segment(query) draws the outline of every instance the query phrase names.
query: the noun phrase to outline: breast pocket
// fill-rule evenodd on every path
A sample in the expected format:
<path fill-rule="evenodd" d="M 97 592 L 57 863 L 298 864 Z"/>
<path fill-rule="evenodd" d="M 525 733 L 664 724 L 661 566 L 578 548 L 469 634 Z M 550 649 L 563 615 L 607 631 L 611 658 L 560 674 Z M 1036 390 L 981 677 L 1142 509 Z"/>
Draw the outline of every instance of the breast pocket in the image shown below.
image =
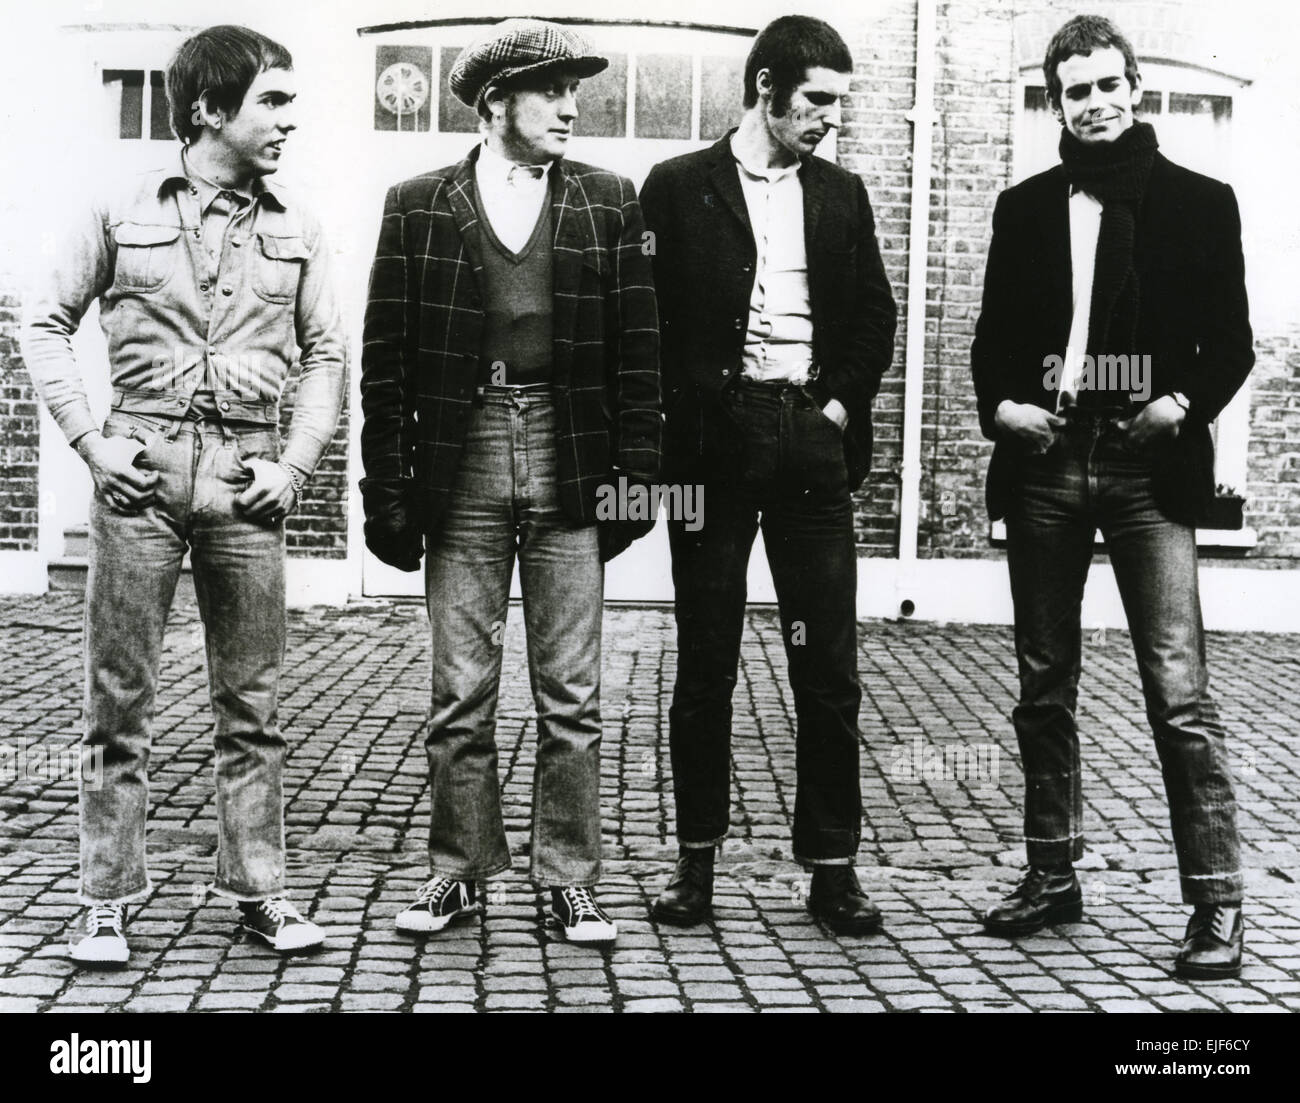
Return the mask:
<path fill-rule="evenodd" d="M 304 262 L 308 259 L 308 252 L 304 240 L 297 236 L 279 236 L 263 233 L 258 233 L 259 247 L 256 255 L 253 285 L 256 294 L 267 301 L 277 303 L 289 303 L 295 299 Z"/>
<path fill-rule="evenodd" d="M 114 288 L 123 292 L 146 293 L 159 289 L 170 279 L 176 268 L 180 227 L 132 223 L 121 223 L 114 232 L 116 251 Z"/>

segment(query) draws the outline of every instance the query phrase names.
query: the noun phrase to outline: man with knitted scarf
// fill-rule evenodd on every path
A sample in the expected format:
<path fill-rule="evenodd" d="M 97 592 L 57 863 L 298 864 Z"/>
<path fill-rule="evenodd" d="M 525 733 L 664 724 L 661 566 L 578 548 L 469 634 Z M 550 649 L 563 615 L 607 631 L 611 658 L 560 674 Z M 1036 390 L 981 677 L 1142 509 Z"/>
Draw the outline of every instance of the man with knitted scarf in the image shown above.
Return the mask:
<path fill-rule="evenodd" d="M 1081 662 L 1081 603 L 1096 530 L 1102 531 L 1126 612 L 1170 808 L 1183 900 L 1194 908 L 1174 972 L 1189 979 L 1234 976 L 1240 972 L 1243 940 L 1242 885 L 1235 801 L 1223 729 L 1208 690 L 1198 589 L 1195 527 L 1214 491 L 1211 425 L 1254 366 L 1237 207 L 1231 187 L 1172 164 L 1160 154 L 1155 129 L 1134 119 L 1142 89 L 1133 47 L 1107 19 L 1080 15 L 1053 36 L 1044 65 L 1049 103 L 1061 124 L 1061 164 L 1002 193 L 995 209 L 982 308 L 971 355 L 982 431 L 996 443 L 987 481 L 990 517 L 1005 517 L 1020 685 L 1020 700 L 1013 714 L 1026 783 L 1025 832 L 1029 869 L 1014 891 L 983 918 L 986 931 L 1011 938 L 1082 917 L 1082 895 L 1071 864 L 1083 855 L 1081 769 L 1075 714 Z"/>

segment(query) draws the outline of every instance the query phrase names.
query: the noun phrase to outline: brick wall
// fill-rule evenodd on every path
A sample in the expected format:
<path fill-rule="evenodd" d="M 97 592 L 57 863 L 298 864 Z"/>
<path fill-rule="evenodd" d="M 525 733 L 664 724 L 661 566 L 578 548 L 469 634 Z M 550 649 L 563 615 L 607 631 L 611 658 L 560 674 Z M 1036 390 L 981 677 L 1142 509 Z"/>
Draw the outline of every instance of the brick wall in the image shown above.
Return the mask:
<path fill-rule="evenodd" d="M 1251 377 L 1251 410 L 1246 517 L 1246 524 L 1256 530 L 1258 543 L 1253 555 L 1291 559 L 1300 558 L 1300 324 L 1295 324 L 1287 333 L 1269 336 L 1256 335 L 1257 362 Z"/>
<path fill-rule="evenodd" d="M 893 365 L 884 379 L 873 413 L 875 440 L 872 470 L 855 499 L 855 529 L 861 555 L 890 557 L 897 554 L 902 446 L 903 362 L 907 317 L 907 255 L 911 193 L 911 161 L 912 129 L 905 116 L 914 102 L 915 0 L 875 0 L 861 6 L 856 35 L 848 42 L 856 64 L 849 104 L 837 145 L 840 164 L 861 176 L 869 194 L 884 262 L 900 310 Z"/>
<path fill-rule="evenodd" d="M 38 488 L 39 415 L 34 392 L 19 353 L 17 336 L 19 321 L 20 295 L 0 282 L 0 551 L 33 551 L 37 549 L 39 497 Z"/>

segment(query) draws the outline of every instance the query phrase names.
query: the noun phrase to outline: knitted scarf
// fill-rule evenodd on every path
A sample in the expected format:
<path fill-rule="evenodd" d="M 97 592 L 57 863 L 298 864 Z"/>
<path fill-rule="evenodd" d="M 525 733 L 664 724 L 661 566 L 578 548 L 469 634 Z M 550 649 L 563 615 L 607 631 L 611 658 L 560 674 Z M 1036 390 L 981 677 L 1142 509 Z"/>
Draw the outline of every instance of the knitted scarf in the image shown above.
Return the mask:
<path fill-rule="evenodd" d="M 1059 151 L 1067 178 L 1073 186 L 1087 192 L 1103 204 L 1095 261 L 1086 353 L 1094 357 L 1104 353 L 1135 353 L 1139 303 L 1139 285 L 1134 256 L 1136 220 L 1158 144 L 1153 127 L 1145 123 L 1134 123 L 1111 143 L 1084 144 L 1066 129 L 1062 130 Z"/>

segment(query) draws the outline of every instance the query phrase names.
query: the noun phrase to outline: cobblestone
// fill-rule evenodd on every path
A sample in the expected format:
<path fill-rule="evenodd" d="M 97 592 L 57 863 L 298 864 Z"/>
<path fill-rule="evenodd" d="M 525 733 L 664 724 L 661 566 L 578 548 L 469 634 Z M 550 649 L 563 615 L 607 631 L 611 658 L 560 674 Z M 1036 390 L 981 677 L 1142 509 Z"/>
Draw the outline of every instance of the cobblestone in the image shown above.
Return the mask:
<path fill-rule="evenodd" d="M 1300 756 L 1295 637 L 1211 634 L 1208 642 L 1215 689 L 1236 757 L 1248 891 L 1246 967 L 1240 980 L 1188 985 L 1170 975 L 1184 921 L 1157 762 L 1125 633 L 1086 638 L 1081 714 L 1089 853 L 1081 864 L 1085 918 L 1013 944 L 984 936 L 977 918 L 1019 875 L 1022 783 L 1009 717 L 1016 681 L 1009 629 L 870 622 L 861 627 L 863 838 L 858 872 L 887 919 L 882 933 L 866 938 L 836 937 L 804 911 L 808 876 L 791 861 L 788 826 L 795 794 L 793 714 L 777 620 L 769 609 L 750 610 L 736 696 L 732 829 L 719 862 L 713 922 L 688 930 L 653 925 L 647 909 L 674 865 L 673 798 L 666 731 L 674 668 L 670 611 L 616 607 L 606 612 L 604 769 L 605 875 L 598 894 L 621 929 L 614 949 L 571 947 L 543 923 L 550 905 L 525 879 L 535 739 L 519 610 L 512 607 L 505 642 L 498 739 L 504 803 L 516 866 L 490 883 L 485 917 L 419 942 L 395 933 L 391 919 L 426 879 L 427 779 L 422 735 L 431 657 L 422 608 L 396 602 L 292 612 L 280 718 L 291 745 L 285 772 L 290 896 L 328 930 L 323 952 L 287 962 L 237 935 L 235 910 L 201 888 L 212 880 L 215 845 L 210 709 L 195 607 L 178 604 L 168 626 L 151 769 L 151 895 L 130 909 L 131 968 L 114 973 L 79 973 L 65 957 L 64 930 L 77 911 L 76 788 L 66 780 L 22 776 L 0 784 L 0 1011 L 58 1010 L 493 1011 L 989 1011 L 1285 1011 L 1300 1008 Z M 46 754 L 77 744 L 81 705 L 80 600 L 60 595 L 0 599 L 0 644 L 6 656 L 0 726 Z M 904 767 L 932 750 L 964 745 L 985 750 L 986 775 L 918 780 Z"/>

